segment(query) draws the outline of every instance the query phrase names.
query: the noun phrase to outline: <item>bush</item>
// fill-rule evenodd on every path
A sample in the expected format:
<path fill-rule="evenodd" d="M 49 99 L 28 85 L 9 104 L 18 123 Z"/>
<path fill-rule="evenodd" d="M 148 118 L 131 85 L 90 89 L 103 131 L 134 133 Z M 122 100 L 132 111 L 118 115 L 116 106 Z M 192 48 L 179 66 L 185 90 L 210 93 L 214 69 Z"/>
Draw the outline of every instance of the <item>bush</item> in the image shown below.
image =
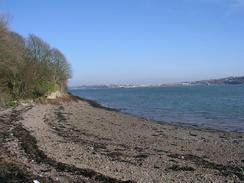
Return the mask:
<path fill-rule="evenodd" d="M 35 88 L 34 87 L 33 97 L 39 97 L 49 94 L 49 93 L 54 92 L 58 90 L 58 86 L 56 84 L 43 80 L 41 80 L 37 82 Z"/>

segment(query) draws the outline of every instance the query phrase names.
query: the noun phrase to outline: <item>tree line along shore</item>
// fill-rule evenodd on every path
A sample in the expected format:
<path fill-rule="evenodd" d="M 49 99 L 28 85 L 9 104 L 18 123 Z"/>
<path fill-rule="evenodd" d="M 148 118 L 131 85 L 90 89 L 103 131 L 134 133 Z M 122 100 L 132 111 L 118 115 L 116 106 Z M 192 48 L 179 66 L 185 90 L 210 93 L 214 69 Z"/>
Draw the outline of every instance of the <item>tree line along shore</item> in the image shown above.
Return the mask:
<path fill-rule="evenodd" d="M 71 76 L 71 68 L 67 60 L 62 52 L 56 48 L 52 48 L 49 44 L 34 34 L 31 34 L 26 38 L 8 28 L 8 18 L 4 15 L 0 14 L 0 94 L 0 106 L 11 105 L 22 99 L 35 99 L 44 97 L 53 92 L 59 91 L 59 92 L 63 93 L 67 86 L 67 81 Z"/>

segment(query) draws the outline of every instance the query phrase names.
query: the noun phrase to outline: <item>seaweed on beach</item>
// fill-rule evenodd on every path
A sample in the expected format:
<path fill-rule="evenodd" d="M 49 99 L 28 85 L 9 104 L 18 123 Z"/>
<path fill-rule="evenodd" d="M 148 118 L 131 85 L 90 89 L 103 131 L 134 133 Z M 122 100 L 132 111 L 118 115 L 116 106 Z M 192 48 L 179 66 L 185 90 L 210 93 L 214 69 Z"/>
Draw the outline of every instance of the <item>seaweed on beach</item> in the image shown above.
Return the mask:
<path fill-rule="evenodd" d="M 89 178 L 91 181 L 109 183 L 132 183 L 134 182 L 130 180 L 126 181 L 119 180 L 102 174 L 95 171 L 91 169 L 82 168 L 78 168 L 73 165 L 69 165 L 61 162 L 57 162 L 57 161 L 50 158 L 41 150 L 39 149 L 37 145 L 37 141 L 35 137 L 31 135 L 29 131 L 24 128 L 21 124 L 17 124 L 13 129 L 12 131 L 15 137 L 19 139 L 21 147 L 22 147 L 25 152 L 29 157 L 31 159 L 37 162 L 38 163 L 43 163 L 55 168 L 58 172 L 64 172 L 68 173 L 72 175 L 81 176 L 85 178 Z M 11 121 L 17 121 L 20 117 L 21 112 L 16 110 L 14 112 L 13 110 Z M 83 179 L 80 180 L 83 182 Z"/>
<path fill-rule="evenodd" d="M 30 172 L 27 169 L 24 165 L 19 164 L 15 162 L 9 162 L 2 160 L 0 160 L 0 182 L 3 183 L 15 183 L 19 182 L 28 183 L 33 183 L 33 180 L 37 180 L 43 183 L 58 183 L 60 182 L 56 181 L 49 177 L 42 177 L 34 175 Z"/>
<path fill-rule="evenodd" d="M 102 138 L 93 134 L 89 133 L 85 132 L 87 131 L 80 130 L 76 128 L 73 125 L 72 127 L 68 126 L 66 117 L 63 115 L 67 113 L 64 113 L 63 110 L 63 106 L 59 106 L 57 110 L 53 111 L 56 116 L 55 120 L 53 121 L 48 119 L 47 116 L 44 116 L 44 122 L 48 124 L 54 131 L 54 132 L 60 136 L 65 138 L 69 141 L 85 145 L 94 151 L 96 151 L 100 150 L 104 151 L 107 149 L 106 144 L 97 142 L 96 141 L 88 140 L 81 138 L 82 136 L 91 137 L 100 140 L 109 141 L 112 139 L 106 138 Z M 73 131 L 73 133 L 68 133 L 69 131 Z"/>
<path fill-rule="evenodd" d="M 196 164 L 196 165 L 200 166 L 204 168 L 218 170 L 223 176 L 236 175 L 239 179 L 243 181 L 244 179 L 244 174 L 243 169 L 244 168 L 231 165 L 225 165 L 219 164 L 212 162 L 211 162 L 207 160 L 202 157 L 197 156 L 189 154 L 182 155 L 180 154 L 169 154 L 168 157 L 179 159 L 183 159 L 181 158 L 183 157 L 185 161 L 190 161 Z"/>
<path fill-rule="evenodd" d="M 0 160 L 0 181 L 1 183 L 22 182 L 26 182 L 26 183 L 31 182 L 32 179 L 33 181 L 33 176 L 28 173 L 23 166 L 18 165 L 11 162 L 5 162 L 7 161 Z"/>
<path fill-rule="evenodd" d="M 83 101 L 88 103 L 89 105 L 93 107 L 98 108 L 104 109 L 110 111 L 119 111 L 118 109 L 114 109 L 109 107 L 105 107 L 100 104 L 97 102 L 93 100 L 82 98 L 78 96 L 75 96 L 70 93 L 68 93 L 71 99 L 77 102 L 79 101 Z"/>
<path fill-rule="evenodd" d="M 34 175 L 33 173 L 29 171 L 27 165 L 20 163 L 18 159 L 12 159 L 7 148 L 4 145 L 7 139 L 11 138 L 11 134 L 10 132 L 11 128 L 15 127 L 15 122 L 21 119 L 21 118 L 19 114 L 20 113 L 15 110 L 14 109 L 11 113 L 5 114 L 0 116 L 0 182 L 3 183 L 16 183 L 18 182 L 33 183 L 33 180 L 38 180 L 42 182 L 43 183 L 58 183 L 58 182 L 49 177 Z M 21 112 L 29 110 L 31 108 L 26 108 Z"/>

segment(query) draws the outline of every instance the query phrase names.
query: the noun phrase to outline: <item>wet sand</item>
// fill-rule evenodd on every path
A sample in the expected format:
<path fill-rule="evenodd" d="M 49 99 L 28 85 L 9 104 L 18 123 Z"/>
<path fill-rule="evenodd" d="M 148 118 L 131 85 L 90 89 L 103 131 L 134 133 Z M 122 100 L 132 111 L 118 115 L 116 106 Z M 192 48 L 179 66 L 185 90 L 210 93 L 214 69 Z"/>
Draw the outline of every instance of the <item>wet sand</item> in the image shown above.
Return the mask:
<path fill-rule="evenodd" d="M 141 183 L 172 182 L 244 182 L 244 134 L 189 128 L 166 124 L 159 124 L 155 122 L 138 118 L 103 107 L 91 101 L 81 100 L 75 97 L 71 97 L 62 101 L 46 104 L 36 104 L 29 106 L 20 106 L 2 111 L 0 113 L 0 182 L 7 181 L 12 179 L 25 182 L 32 182 L 36 179 L 42 182 L 135 182 Z"/>

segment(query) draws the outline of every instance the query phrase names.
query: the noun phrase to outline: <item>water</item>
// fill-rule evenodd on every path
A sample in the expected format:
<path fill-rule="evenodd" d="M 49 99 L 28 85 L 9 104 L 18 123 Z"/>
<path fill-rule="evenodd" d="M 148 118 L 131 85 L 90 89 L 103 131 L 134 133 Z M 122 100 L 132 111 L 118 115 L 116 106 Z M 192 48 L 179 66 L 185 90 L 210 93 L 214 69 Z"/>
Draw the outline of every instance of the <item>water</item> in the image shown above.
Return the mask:
<path fill-rule="evenodd" d="M 244 85 L 227 85 L 225 86 L 209 86 L 175 87 L 159 87 L 137 88 L 125 88 L 103 89 L 81 89 L 71 90 L 71 93 L 78 96 L 94 100 L 105 106 L 115 108 L 127 113 L 146 118 L 169 123 L 180 123 L 180 124 L 193 126 L 201 128 L 207 128 L 230 131 L 244 132 Z"/>

